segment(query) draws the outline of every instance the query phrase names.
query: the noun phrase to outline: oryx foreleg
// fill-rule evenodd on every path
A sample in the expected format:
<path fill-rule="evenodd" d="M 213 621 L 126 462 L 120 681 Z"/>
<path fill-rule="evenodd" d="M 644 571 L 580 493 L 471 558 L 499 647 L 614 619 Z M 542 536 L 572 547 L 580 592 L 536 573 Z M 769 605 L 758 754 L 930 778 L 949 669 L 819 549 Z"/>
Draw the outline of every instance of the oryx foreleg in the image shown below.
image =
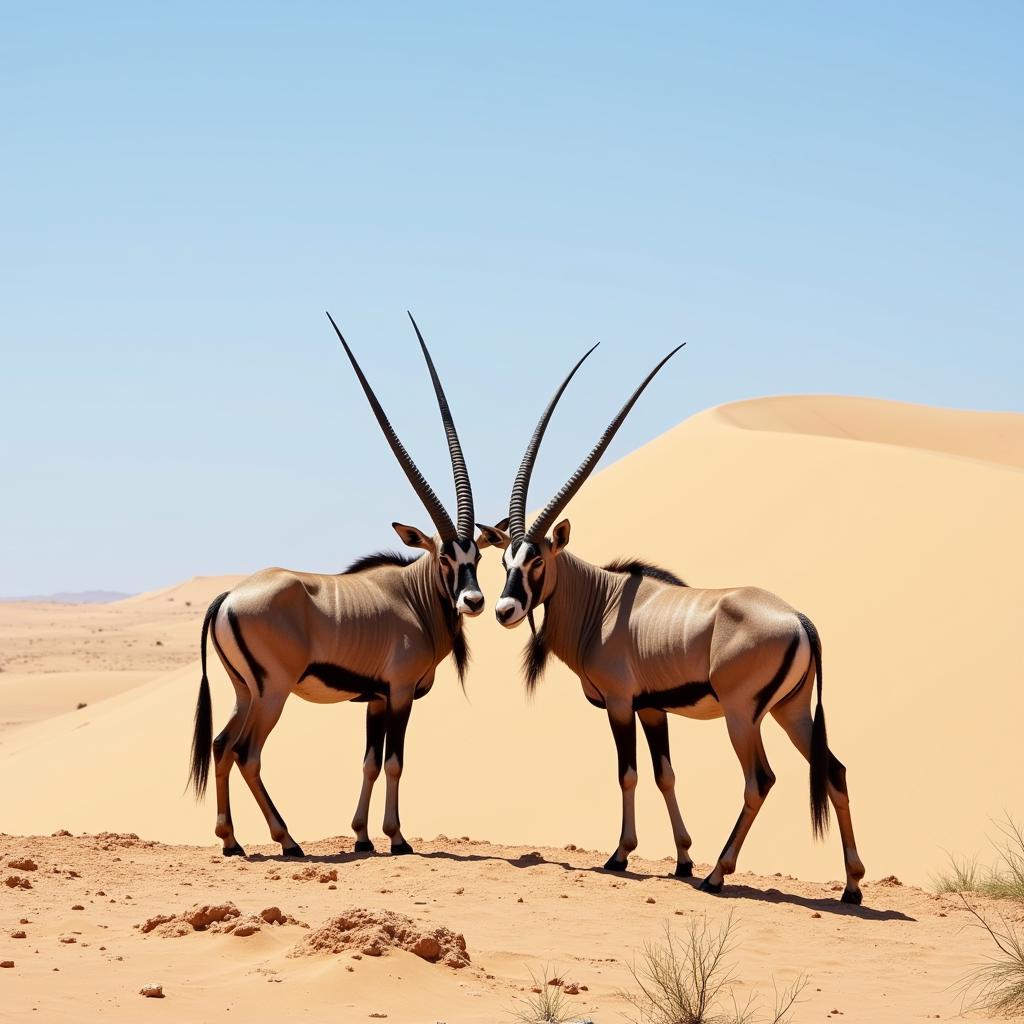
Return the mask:
<path fill-rule="evenodd" d="M 604 866 L 606 870 L 622 871 L 626 869 L 629 855 L 637 846 L 635 819 L 635 791 L 637 782 L 636 759 L 636 720 L 631 704 L 622 705 L 608 701 L 609 721 L 617 749 L 618 775 L 622 798 L 622 821 L 619 843 L 615 853 L 610 857 Z"/>
<path fill-rule="evenodd" d="M 279 720 L 288 692 L 281 695 L 270 693 L 254 702 L 252 716 L 245 733 L 235 747 L 240 770 L 267 822 L 272 838 L 281 845 L 283 856 L 304 857 L 302 849 L 290 835 L 286 823 L 274 804 L 261 779 L 261 753 L 267 738 Z"/>
<path fill-rule="evenodd" d="M 368 819 L 372 790 L 382 768 L 384 759 L 384 746 L 387 722 L 387 702 L 383 699 L 373 699 L 368 702 L 366 718 L 366 745 L 363 763 L 363 781 L 360 795 L 352 824 L 356 837 L 355 852 L 372 852 L 374 847 L 368 833 Z"/>
<path fill-rule="evenodd" d="M 775 780 L 766 756 L 760 734 L 759 723 L 752 723 L 742 710 L 736 713 L 727 710 L 726 719 L 729 736 L 742 767 L 744 776 L 744 804 L 736 823 L 712 871 L 702 882 L 699 889 L 714 893 L 721 892 L 725 877 L 734 871 L 744 841 Z"/>
<path fill-rule="evenodd" d="M 403 768 L 405 735 L 412 706 L 412 691 L 406 696 L 402 695 L 397 703 L 388 700 L 384 769 L 386 778 L 385 812 L 382 831 L 391 839 L 391 853 L 395 855 L 413 853 L 412 848 L 405 840 L 401 832 L 399 809 L 399 786 Z"/>
<path fill-rule="evenodd" d="M 679 808 L 675 792 L 675 774 L 671 763 L 669 743 L 668 718 L 667 712 L 646 707 L 637 713 L 644 731 L 650 751 L 656 785 L 664 798 L 671 824 L 677 855 L 676 877 L 687 878 L 692 877 L 693 865 L 689 853 L 691 839 L 685 827 Z"/>

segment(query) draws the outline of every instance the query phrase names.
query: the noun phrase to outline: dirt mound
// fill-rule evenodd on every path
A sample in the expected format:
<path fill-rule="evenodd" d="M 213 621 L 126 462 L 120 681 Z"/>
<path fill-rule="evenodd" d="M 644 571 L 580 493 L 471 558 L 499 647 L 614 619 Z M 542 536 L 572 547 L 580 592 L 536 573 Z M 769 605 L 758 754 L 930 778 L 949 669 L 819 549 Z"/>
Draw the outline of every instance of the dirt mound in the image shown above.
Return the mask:
<path fill-rule="evenodd" d="M 104 850 L 136 848 L 152 848 L 157 845 L 153 840 L 144 840 L 134 833 L 124 833 L 102 832 L 89 837 L 93 844 Z"/>
<path fill-rule="evenodd" d="M 148 919 L 139 926 L 140 931 L 145 934 L 152 932 L 162 937 L 181 937 L 197 931 L 207 931 L 232 934 L 239 937 L 249 936 L 261 930 L 262 926 L 291 925 L 308 926 L 274 906 L 265 908 L 257 914 L 243 916 L 237 906 L 230 902 L 214 905 L 206 904 L 193 906 L 190 910 L 174 915 L 157 915 Z"/>
<path fill-rule="evenodd" d="M 390 947 L 405 950 L 433 963 L 442 963 L 457 970 L 471 963 L 464 937 L 444 927 L 430 927 L 419 924 L 411 918 L 394 912 L 352 907 L 341 914 L 329 919 L 294 948 L 288 956 L 304 956 L 325 953 L 336 954 L 353 950 L 368 956 L 382 956 Z"/>

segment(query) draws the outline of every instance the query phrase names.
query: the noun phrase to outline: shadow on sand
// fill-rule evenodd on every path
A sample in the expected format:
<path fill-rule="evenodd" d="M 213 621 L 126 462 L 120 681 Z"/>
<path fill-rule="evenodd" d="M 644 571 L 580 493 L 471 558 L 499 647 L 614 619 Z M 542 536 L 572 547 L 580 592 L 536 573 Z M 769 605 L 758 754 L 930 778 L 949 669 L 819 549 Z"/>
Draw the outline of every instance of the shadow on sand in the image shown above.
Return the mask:
<path fill-rule="evenodd" d="M 722 893 L 717 895 L 704 894 L 710 900 L 749 900 L 767 903 L 791 905 L 824 914 L 873 921 L 896 921 L 913 922 L 917 919 L 900 911 L 844 904 L 837 898 L 814 898 L 770 888 L 764 890 L 741 884 L 727 884 Z M 677 879 L 671 873 L 662 874 L 632 871 L 610 872 L 599 866 L 580 866 L 557 860 L 550 860 L 538 853 L 527 853 L 514 858 L 482 853 L 460 853 L 448 851 L 406 854 L 428 860 L 445 860 L 466 863 L 492 861 L 505 863 L 516 869 L 526 869 L 540 866 L 550 866 L 574 873 L 588 873 L 635 881 L 653 878 L 664 878 L 696 890 L 701 878 Z M 381 856 L 374 852 L 341 852 L 327 855 L 308 854 L 303 858 L 288 858 L 277 855 L 252 854 L 247 857 L 250 862 L 306 863 L 339 865 Z"/>

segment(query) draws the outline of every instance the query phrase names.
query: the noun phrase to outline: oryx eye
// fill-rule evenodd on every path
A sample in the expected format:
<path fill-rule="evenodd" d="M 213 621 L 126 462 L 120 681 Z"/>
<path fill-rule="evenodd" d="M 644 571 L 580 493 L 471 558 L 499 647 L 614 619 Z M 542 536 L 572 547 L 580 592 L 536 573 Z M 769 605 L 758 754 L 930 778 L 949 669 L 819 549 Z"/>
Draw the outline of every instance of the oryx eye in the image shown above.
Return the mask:
<path fill-rule="evenodd" d="M 538 556 L 531 561 L 530 568 L 531 570 L 536 569 L 540 567 L 542 563 L 542 558 Z"/>

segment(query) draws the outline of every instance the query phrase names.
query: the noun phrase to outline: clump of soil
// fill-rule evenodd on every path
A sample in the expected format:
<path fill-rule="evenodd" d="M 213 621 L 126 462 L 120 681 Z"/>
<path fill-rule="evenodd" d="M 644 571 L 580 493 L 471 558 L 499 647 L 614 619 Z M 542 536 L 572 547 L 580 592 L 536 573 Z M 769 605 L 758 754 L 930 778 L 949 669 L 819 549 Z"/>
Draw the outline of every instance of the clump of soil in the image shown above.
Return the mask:
<path fill-rule="evenodd" d="M 420 925 L 410 917 L 390 911 L 352 907 L 341 914 L 329 919 L 294 948 L 288 956 L 304 956 L 322 953 L 337 954 L 353 950 L 368 956 L 382 956 L 390 947 L 406 950 L 432 963 L 442 963 L 457 970 L 471 963 L 464 937 L 444 927 L 432 927 Z"/>
<path fill-rule="evenodd" d="M 259 931 L 263 926 L 286 925 L 293 924 L 308 927 L 290 915 L 284 913 L 276 906 L 264 908 L 260 913 L 243 917 L 237 906 L 230 902 L 213 905 L 208 904 L 196 905 L 187 911 L 173 915 L 157 915 L 148 919 L 138 927 L 143 934 L 153 932 L 162 937 L 181 937 L 197 931 L 207 931 L 233 934 L 239 937 L 249 936 Z"/>
<path fill-rule="evenodd" d="M 888 887 L 902 887 L 903 883 L 894 874 L 881 879 L 877 883 L 878 885 Z"/>
<path fill-rule="evenodd" d="M 29 879 L 22 876 L 14 875 L 10 875 L 5 878 L 5 883 L 8 887 L 15 888 L 30 889 L 33 887 Z"/>
<path fill-rule="evenodd" d="M 308 865 L 290 875 L 293 880 L 306 881 L 314 880 L 321 883 L 337 882 L 338 877 L 337 870 L 333 868 L 329 870 L 322 869 L 314 865 Z"/>
<path fill-rule="evenodd" d="M 28 857 L 18 857 L 9 860 L 7 866 L 18 870 L 27 871 L 37 871 L 38 865 L 35 861 Z"/>
<path fill-rule="evenodd" d="M 134 833 L 121 833 L 103 832 L 90 837 L 91 841 L 101 849 L 107 851 L 119 848 L 153 848 L 157 844 L 151 840 L 144 840 Z"/>

